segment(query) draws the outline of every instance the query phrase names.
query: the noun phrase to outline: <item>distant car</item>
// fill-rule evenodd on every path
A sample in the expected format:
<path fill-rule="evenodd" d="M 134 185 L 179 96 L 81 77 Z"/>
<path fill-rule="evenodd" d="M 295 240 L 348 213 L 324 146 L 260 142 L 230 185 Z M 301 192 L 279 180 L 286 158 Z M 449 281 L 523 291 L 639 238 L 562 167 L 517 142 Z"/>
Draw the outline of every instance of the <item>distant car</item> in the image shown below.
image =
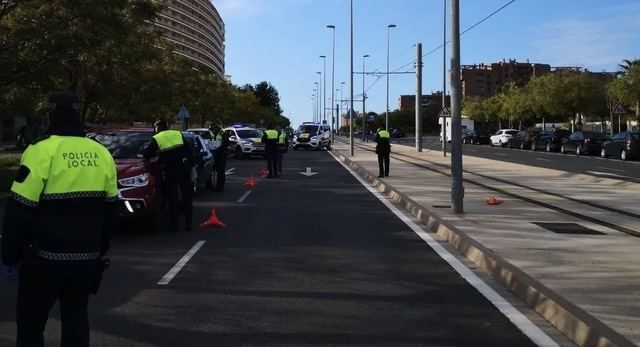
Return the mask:
<path fill-rule="evenodd" d="M 533 138 L 540 133 L 540 130 L 527 130 L 523 131 L 520 131 L 513 136 L 513 137 L 508 140 L 507 147 L 509 148 L 530 149 L 532 143 Z"/>
<path fill-rule="evenodd" d="M 479 129 L 475 129 L 469 131 L 464 134 L 461 141 L 465 144 L 469 143 L 470 144 L 489 144 L 490 140 L 489 141 L 490 135 L 486 130 Z"/>
<path fill-rule="evenodd" d="M 601 157 L 605 158 L 609 156 L 619 156 L 623 160 L 627 160 L 636 158 L 640 158 L 640 133 L 636 132 L 619 132 L 610 139 L 603 143 L 601 149 Z"/>
<path fill-rule="evenodd" d="M 539 149 L 543 149 L 547 152 L 555 152 L 559 151 L 563 140 L 568 137 L 571 133 L 571 131 L 567 129 L 556 129 L 552 130 L 546 130 L 541 132 L 537 135 L 533 137 L 530 148 L 532 151 L 536 151 Z"/>
<path fill-rule="evenodd" d="M 576 131 L 567 138 L 562 141 L 560 151 L 561 153 L 574 152 L 578 155 L 599 153 L 604 142 L 608 139 L 606 134 L 590 131 Z"/>
<path fill-rule="evenodd" d="M 512 138 L 517 132 L 518 134 L 518 130 L 512 129 L 499 129 L 494 135 L 490 137 L 490 142 L 491 146 L 493 146 L 498 145 L 502 147 L 506 145 L 510 138 Z"/>
<path fill-rule="evenodd" d="M 229 150 L 230 153 L 234 153 L 237 159 L 250 157 L 252 155 L 257 155 L 266 156 L 265 146 L 262 142 L 262 132 L 256 129 L 242 125 L 232 126 L 223 130 L 227 135 L 230 141 Z"/>
<path fill-rule="evenodd" d="M 298 129 L 293 138 L 292 146 L 295 151 L 300 148 L 320 150 L 321 148 L 331 149 L 331 130 L 329 125 L 312 122 L 304 122 Z"/>
<path fill-rule="evenodd" d="M 399 138 L 406 137 L 406 135 L 403 130 L 399 128 L 394 128 L 390 134 L 390 137 L 395 138 Z"/>
<path fill-rule="evenodd" d="M 204 139 L 200 136 L 190 132 L 183 132 L 183 136 L 188 145 L 191 149 L 195 160 L 195 166 L 197 178 L 192 182 L 193 184 L 194 193 L 196 193 L 201 189 L 205 187 L 211 189 L 215 187 L 216 174 L 213 168 L 214 160 L 213 156 L 206 146 Z"/>

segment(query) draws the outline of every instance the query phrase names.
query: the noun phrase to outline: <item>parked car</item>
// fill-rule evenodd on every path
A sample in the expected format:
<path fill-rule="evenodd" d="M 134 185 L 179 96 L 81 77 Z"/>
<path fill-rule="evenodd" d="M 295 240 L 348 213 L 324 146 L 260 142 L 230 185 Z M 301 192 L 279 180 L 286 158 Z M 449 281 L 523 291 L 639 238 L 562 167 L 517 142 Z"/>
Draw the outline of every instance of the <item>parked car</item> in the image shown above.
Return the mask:
<path fill-rule="evenodd" d="M 190 132 L 183 132 L 183 136 L 187 144 L 192 151 L 195 161 L 195 167 L 196 175 L 195 180 L 192 181 L 194 193 L 196 193 L 205 187 L 211 189 L 215 188 L 216 178 L 216 174 L 213 167 L 214 161 L 213 154 L 209 151 L 203 138 L 200 136 Z"/>
<path fill-rule="evenodd" d="M 559 151 L 563 140 L 568 137 L 571 133 L 571 131 L 567 129 L 556 129 L 552 130 L 546 130 L 541 132 L 537 135 L 533 137 L 530 148 L 533 152 L 539 149 L 543 149 L 547 152 L 555 152 Z"/>
<path fill-rule="evenodd" d="M 599 153 L 604 142 L 609 138 L 604 133 L 589 131 L 576 131 L 567 138 L 562 141 L 560 151 L 561 153 L 574 152 L 578 155 Z"/>
<path fill-rule="evenodd" d="M 513 137 L 508 140 L 507 147 L 509 148 L 530 149 L 532 142 L 534 136 L 538 135 L 542 131 L 538 130 L 526 130 L 524 131 L 520 131 L 513 136 Z"/>
<path fill-rule="evenodd" d="M 490 137 L 490 142 L 491 146 L 499 145 L 503 147 L 507 144 L 508 140 L 512 137 L 517 133 L 518 133 L 518 130 L 512 129 L 499 129 L 495 134 Z"/>
<path fill-rule="evenodd" d="M 213 134 L 212 133 L 209 129 L 205 128 L 190 128 L 186 130 L 186 132 L 193 133 L 198 135 L 201 136 L 205 143 L 208 150 L 212 151 L 214 148 L 212 138 L 213 138 Z"/>
<path fill-rule="evenodd" d="M 229 153 L 234 153 L 236 159 L 247 158 L 253 155 L 260 155 L 264 157 L 266 156 L 265 146 L 262 142 L 262 138 L 263 132 L 254 128 L 243 125 L 236 125 L 222 130 L 227 134 L 230 142 L 229 147 Z"/>
<path fill-rule="evenodd" d="M 395 128 L 391 131 L 390 136 L 392 138 L 397 138 L 406 137 L 406 135 L 402 129 L 398 128 Z"/>
<path fill-rule="evenodd" d="M 89 137 L 105 146 L 111 152 L 117 167 L 118 191 L 120 217 L 124 219 L 134 219 L 144 221 L 144 225 L 148 226 L 151 231 L 161 231 L 163 215 L 161 211 L 162 201 L 162 196 L 160 192 L 161 174 L 160 169 L 156 162 L 146 161 L 143 156 L 144 151 L 154 133 L 149 129 L 143 129 L 129 128 L 131 129 L 104 130 L 94 133 Z"/>
<path fill-rule="evenodd" d="M 475 129 L 469 131 L 464 134 L 461 141 L 465 144 L 469 143 L 470 144 L 490 144 L 490 136 L 488 131 L 479 129 Z"/>
<path fill-rule="evenodd" d="M 636 132 L 619 132 L 610 139 L 604 142 L 601 149 L 601 157 L 605 158 L 609 156 L 620 156 L 621 160 L 626 160 L 636 158 L 640 158 L 640 133 Z"/>

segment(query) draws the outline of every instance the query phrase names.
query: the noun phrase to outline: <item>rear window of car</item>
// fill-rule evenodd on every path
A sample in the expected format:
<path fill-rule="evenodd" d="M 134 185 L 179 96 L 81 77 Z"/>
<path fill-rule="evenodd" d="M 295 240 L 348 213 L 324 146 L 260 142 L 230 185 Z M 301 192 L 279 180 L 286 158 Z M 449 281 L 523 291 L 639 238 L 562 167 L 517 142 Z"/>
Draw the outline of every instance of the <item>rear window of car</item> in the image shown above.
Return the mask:
<path fill-rule="evenodd" d="M 151 139 L 153 133 L 120 132 L 122 133 L 97 134 L 93 139 L 106 147 L 115 159 L 128 159 L 143 158 L 144 151 Z"/>

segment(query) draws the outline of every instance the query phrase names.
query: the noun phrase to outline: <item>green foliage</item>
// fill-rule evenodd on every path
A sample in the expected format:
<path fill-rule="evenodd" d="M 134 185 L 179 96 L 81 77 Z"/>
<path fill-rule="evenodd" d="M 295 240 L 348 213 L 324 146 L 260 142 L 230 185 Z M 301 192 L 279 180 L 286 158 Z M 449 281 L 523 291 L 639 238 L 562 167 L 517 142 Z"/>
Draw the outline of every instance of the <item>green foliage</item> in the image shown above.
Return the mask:
<path fill-rule="evenodd" d="M 238 120 L 257 122 L 261 117 L 283 126 L 288 124 L 288 119 L 282 117 L 277 90 L 267 82 L 260 82 L 252 92 L 240 90 L 229 83 L 218 78 L 201 66 L 173 54 L 173 46 L 162 38 L 148 23 L 154 21 L 165 2 L 158 0 L 121 0 L 99 1 L 57 0 L 50 1 L 28 0 L 8 1 L 10 11 L 0 13 L 0 90 L 0 117 L 20 116 L 45 116 L 47 95 L 52 91 L 63 90 L 75 91 L 80 97 L 83 105 L 82 115 L 86 120 L 99 123 L 116 122 L 150 121 L 156 118 L 174 118 L 182 104 L 190 110 L 194 122 L 203 124 L 209 121 L 223 124 Z"/>

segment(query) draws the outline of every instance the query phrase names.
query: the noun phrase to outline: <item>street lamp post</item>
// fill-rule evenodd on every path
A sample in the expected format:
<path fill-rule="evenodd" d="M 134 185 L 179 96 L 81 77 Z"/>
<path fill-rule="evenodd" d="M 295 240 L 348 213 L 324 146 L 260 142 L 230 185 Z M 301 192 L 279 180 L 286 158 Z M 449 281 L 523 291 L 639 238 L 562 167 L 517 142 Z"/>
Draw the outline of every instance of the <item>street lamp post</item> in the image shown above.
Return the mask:
<path fill-rule="evenodd" d="M 362 126 L 362 130 L 363 136 L 362 141 L 366 143 L 367 137 L 367 135 L 365 131 L 366 127 L 366 100 L 365 79 L 366 74 L 365 65 L 365 59 L 371 56 L 367 54 L 363 56 L 363 68 L 362 93 L 363 98 L 362 103 L 362 111 L 363 115 Z"/>
<path fill-rule="evenodd" d="M 388 26 L 387 37 L 387 54 L 386 85 L 386 107 L 385 126 L 385 130 L 389 131 L 389 77 L 390 43 L 390 29 L 393 28 L 398 27 L 394 24 L 389 24 Z"/>
<path fill-rule="evenodd" d="M 326 57 L 327 56 L 323 55 L 318 56 L 323 59 L 323 74 L 324 78 L 323 83 L 324 88 L 323 91 L 324 98 L 322 99 L 323 101 L 323 120 L 325 124 L 326 122 L 326 101 L 327 97 L 326 92 Z"/>
<path fill-rule="evenodd" d="M 340 93 L 340 107 L 342 110 L 344 100 L 343 93 L 343 88 L 346 83 L 345 81 L 341 82 Z M 338 117 L 339 120 L 338 125 L 338 131 L 340 128 L 342 119 L 341 118 L 341 112 L 339 112 Z"/>
<path fill-rule="evenodd" d="M 327 28 L 332 29 L 333 34 L 332 53 L 332 82 L 331 86 L 332 90 L 331 101 L 331 110 L 332 123 L 331 121 L 332 131 L 331 136 L 332 144 L 334 141 L 334 132 L 336 132 L 336 124 L 337 118 L 334 113 L 335 103 L 334 95 L 335 96 L 334 92 L 335 86 L 335 25 L 327 25 Z"/>
<path fill-rule="evenodd" d="M 322 104 L 322 98 L 323 94 L 322 89 L 323 84 L 322 83 L 322 72 L 317 72 L 315 73 L 319 75 L 319 87 L 318 91 L 319 97 L 318 113 L 317 122 L 320 122 L 322 117 L 322 110 L 321 112 Z"/>
<path fill-rule="evenodd" d="M 311 98 L 312 104 L 312 114 L 315 119 L 316 106 L 315 101 L 315 93 L 313 93 Z"/>
<path fill-rule="evenodd" d="M 318 82 L 314 82 L 314 85 L 316 85 L 316 87 L 314 90 L 316 97 L 315 109 L 314 114 L 313 121 L 316 122 L 317 120 L 319 107 L 318 109 L 318 96 L 319 92 L 318 91 L 319 89 Z"/>
<path fill-rule="evenodd" d="M 444 0 L 443 12 L 443 83 L 442 106 L 441 110 L 442 116 L 442 124 L 441 128 L 442 134 L 442 153 L 445 158 L 447 154 L 446 143 L 446 116 L 444 110 L 446 106 L 446 69 L 446 43 L 447 23 L 446 19 L 447 11 L 447 0 Z"/>

